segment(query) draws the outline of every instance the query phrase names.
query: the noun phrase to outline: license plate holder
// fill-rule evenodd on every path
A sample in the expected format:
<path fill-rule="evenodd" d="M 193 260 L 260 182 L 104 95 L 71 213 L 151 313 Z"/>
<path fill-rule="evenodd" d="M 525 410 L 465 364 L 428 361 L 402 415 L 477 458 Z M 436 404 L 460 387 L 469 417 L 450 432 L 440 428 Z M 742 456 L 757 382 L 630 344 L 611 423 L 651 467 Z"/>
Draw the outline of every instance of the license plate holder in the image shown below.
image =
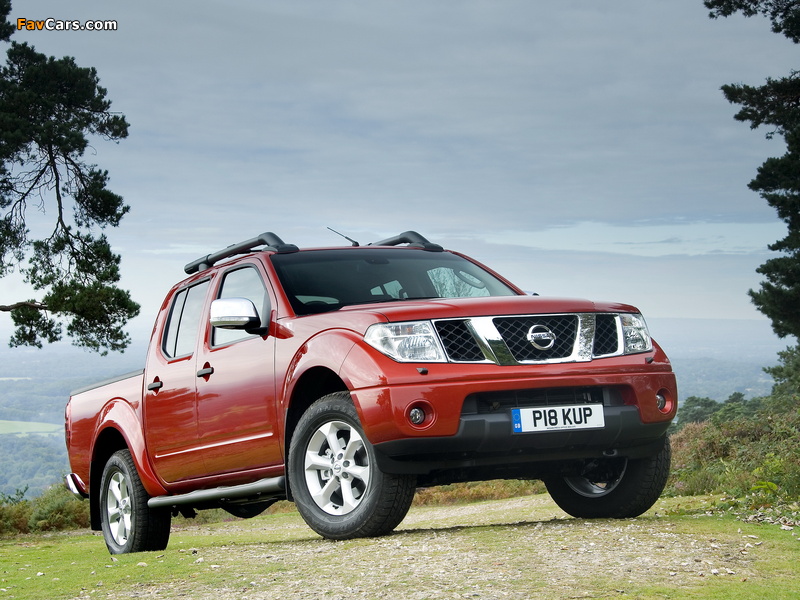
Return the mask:
<path fill-rule="evenodd" d="M 603 428 L 605 426 L 603 404 L 579 404 L 581 405 L 555 406 L 528 408 L 517 408 L 511 410 L 513 433 L 529 433 L 570 430 Z"/>

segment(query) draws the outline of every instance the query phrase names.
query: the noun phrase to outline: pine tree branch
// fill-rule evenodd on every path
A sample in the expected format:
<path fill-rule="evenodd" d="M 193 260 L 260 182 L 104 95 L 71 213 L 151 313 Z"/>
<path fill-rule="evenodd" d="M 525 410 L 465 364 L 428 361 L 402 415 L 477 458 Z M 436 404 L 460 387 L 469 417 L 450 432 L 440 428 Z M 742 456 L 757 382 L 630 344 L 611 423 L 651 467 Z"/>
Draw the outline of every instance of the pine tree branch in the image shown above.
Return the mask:
<path fill-rule="evenodd" d="M 10 312 L 17 309 L 26 307 L 44 311 L 48 309 L 46 305 L 38 302 L 32 301 L 24 301 L 18 302 L 8 305 L 0 305 L 0 312 Z"/>

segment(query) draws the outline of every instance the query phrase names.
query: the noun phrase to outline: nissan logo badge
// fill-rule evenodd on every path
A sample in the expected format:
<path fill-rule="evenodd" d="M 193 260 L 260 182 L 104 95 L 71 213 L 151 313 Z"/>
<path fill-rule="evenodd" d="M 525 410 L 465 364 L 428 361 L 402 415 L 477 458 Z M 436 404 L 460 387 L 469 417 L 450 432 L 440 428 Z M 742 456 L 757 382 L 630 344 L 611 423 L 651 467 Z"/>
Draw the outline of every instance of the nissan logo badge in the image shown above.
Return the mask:
<path fill-rule="evenodd" d="M 555 334 L 546 326 L 538 323 L 530 328 L 526 336 L 529 342 L 537 349 L 542 351 L 551 349 L 554 345 L 556 340 Z"/>

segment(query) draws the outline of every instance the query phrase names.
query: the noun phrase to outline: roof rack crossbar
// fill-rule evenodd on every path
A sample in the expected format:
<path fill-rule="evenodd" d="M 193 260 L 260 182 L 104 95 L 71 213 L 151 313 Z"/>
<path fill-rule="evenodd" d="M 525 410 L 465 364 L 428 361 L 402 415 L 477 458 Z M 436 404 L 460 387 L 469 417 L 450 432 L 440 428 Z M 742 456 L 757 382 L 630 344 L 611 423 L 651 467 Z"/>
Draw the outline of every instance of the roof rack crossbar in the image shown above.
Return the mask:
<path fill-rule="evenodd" d="M 289 253 L 298 251 L 297 246 L 290 244 L 286 244 L 282 239 L 272 232 L 265 232 L 256 237 L 234 244 L 214 253 L 199 258 L 187 264 L 184 269 L 187 274 L 191 274 L 205 270 L 209 268 L 219 261 L 229 257 L 250 252 L 259 247 L 263 246 L 268 250 L 272 250 L 279 253 Z"/>
<path fill-rule="evenodd" d="M 416 247 L 420 247 L 426 250 L 433 251 L 443 251 L 442 246 L 433 243 L 416 231 L 407 231 L 398 235 L 376 242 L 371 243 L 368 245 L 383 246 L 396 246 L 404 243 Z"/>

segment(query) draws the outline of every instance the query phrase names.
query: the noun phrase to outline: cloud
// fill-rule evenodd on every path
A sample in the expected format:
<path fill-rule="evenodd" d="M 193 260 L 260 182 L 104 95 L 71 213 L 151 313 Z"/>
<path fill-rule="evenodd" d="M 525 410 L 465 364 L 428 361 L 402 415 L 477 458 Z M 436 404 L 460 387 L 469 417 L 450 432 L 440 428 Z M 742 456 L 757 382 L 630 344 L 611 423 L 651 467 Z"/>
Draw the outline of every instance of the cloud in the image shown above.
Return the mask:
<path fill-rule="evenodd" d="M 510 243 L 539 249 L 569 251 L 579 249 L 585 252 L 592 252 L 651 257 L 675 255 L 744 254 L 764 253 L 768 245 L 786 235 L 786 227 L 782 222 L 760 223 L 685 223 L 616 225 L 611 223 L 591 222 L 586 221 L 540 231 L 521 231 L 509 230 L 487 235 L 486 240 L 495 243 Z"/>
<path fill-rule="evenodd" d="M 697 1 L 684 0 L 665 6 L 630 1 L 600 8 L 581 2 L 540 3 L 469 1 L 455 10 L 448 3 L 396 2 L 235 2 L 222 11 L 213 3 L 196 2 L 190 14 L 179 6 L 148 3 L 112 7 L 121 26 L 117 33 L 27 36 L 53 53 L 75 52 L 82 63 L 96 65 L 115 105 L 130 118 L 131 134 L 110 162 L 112 177 L 138 205 L 229 200 L 279 203 L 289 199 L 329 214 L 347 208 L 377 223 L 406 205 L 408 215 L 424 204 L 434 219 L 453 218 L 454 227 L 466 228 L 475 222 L 501 229 L 504 221 L 527 222 L 534 228 L 576 220 L 623 222 L 680 215 L 690 220 L 766 221 L 772 217 L 745 187 L 763 157 L 783 151 L 732 120 L 733 109 L 722 98 L 718 86 L 731 80 L 759 79 L 789 61 L 790 48 L 761 23 L 740 20 L 710 21 Z M 86 2 L 68 9 L 86 18 L 112 12 L 106 3 Z"/>
<path fill-rule="evenodd" d="M 148 322 L 187 261 L 268 229 L 301 247 L 341 243 L 326 225 L 362 241 L 370 241 L 413 228 L 458 250 L 475 251 L 524 286 L 542 291 L 656 304 L 665 317 L 702 311 L 746 318 L 757 316 L 745 293 L 759 282 L 754 270 L 765 257 L 764 247 L 784 234 L 774 212 L 746 186 L 765 157 L 782 154 L 783 146 L 737 122 L 718 87 L 736 80 L 755 84 L 796 68 L 796 49 L 759 18 L 710 20 L 699 0 L 663 3 L 622 0 L 600 6 L 580 0 L 552 2 L 465 0 L 456 4 L 435 0 L 341 0 L 193 2 L 190 9 L 180 3 L 40 0 L 30 4 L 15 3 L 11 17 L 119 20 L 117 32 L 20 32 L 14 36 L 51 55 L 74 55 L 79 64 L 96 67 L 114 107 L 131 122 L 130 137 L 116 146 L 97 141 L 95 161 L 110 172 L 111 186 L 133 207 L 119 229 L 107 232 L 123 259 L 124 284 L 140 299 Z"/>

